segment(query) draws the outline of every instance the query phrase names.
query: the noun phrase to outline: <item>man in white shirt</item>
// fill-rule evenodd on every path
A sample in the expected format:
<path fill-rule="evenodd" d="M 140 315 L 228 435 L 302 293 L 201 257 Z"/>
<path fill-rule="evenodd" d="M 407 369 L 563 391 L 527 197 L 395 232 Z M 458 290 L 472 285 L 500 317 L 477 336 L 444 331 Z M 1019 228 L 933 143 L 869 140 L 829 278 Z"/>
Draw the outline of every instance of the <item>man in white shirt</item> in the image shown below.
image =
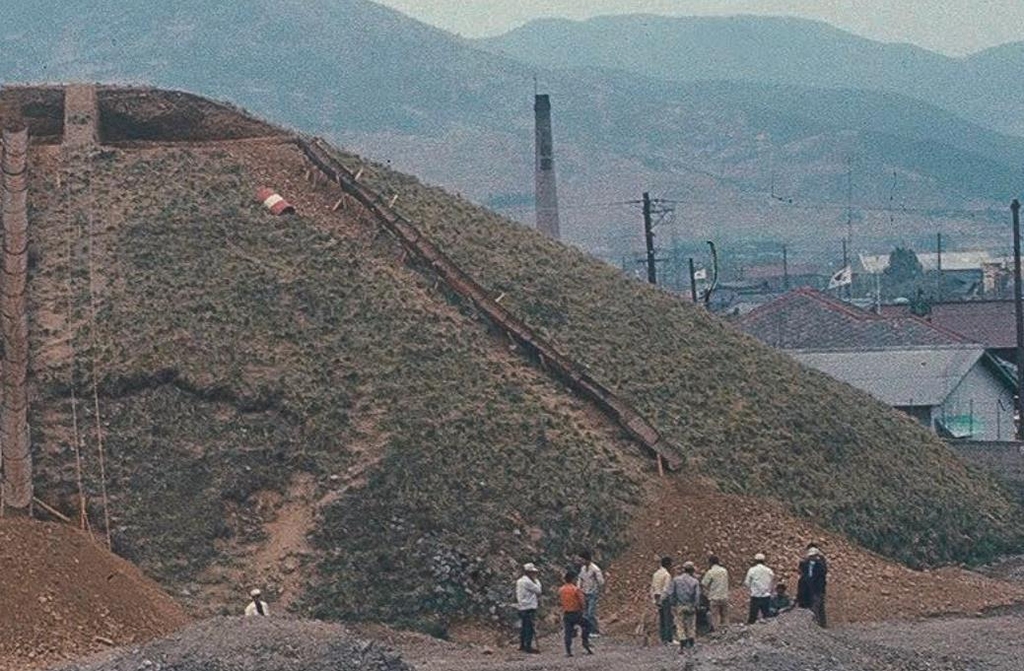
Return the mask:
<path fill-rule="evenodd" d="M 539 606 L 539 598 L 542 592 L 542 586 L 537 577 L 539 569 L 532 563 L 528 563 L 523 566 L 523 574 L 516 582 L 516 591 L 517 609 L 521 624 L 520 631 L 520 643 L 519 650 L 528 653 L 538 653 L 539 649 L 534 644 L 536 634 L 535 629 L 535 619 L 537 610 Z"/>
<path fill-rule="evenodd" d="M 245 617 L 258 616 L 269 616 L 269 610 L 266 602 L 261 599 L 261 589 L 255 588 L 250 591 L 251 602 L 246 607 L 244 613 Z"/>
<path fill-rule="evenodd" d="M 671 567 L 673 562 L 671 557 L 662 557 L 660 567 L 652 576 L 651 595 L 658 612 L 660 641 L 665 644 L 671 644 L 675 638 L 675 626 L 672 607 L 673 606 L 670 594 L 672 583 Z"/>
<path fill-rule="evenodd" d="M 579 555 L 580 570 L 577 585 L 584 594 L 586 602 L 585 618 L 588 622 L 590 627 L 590 638 L 599 637 L 599 630 L 597 616 L 597 608 L 599 597 L 605 583 L 605 579 L 601 570 L 594 562 L 590 550 L 582 550 Z"/>
<path fill-rule="evenodd" d="M 750 602 L 748 618 L 748 624 L 754 624 L 757 620 L 759 612 L 762 618 L 768 618 L 770 602 L 774 580 L 774 572 L 765 565 L 766 558 L 763 553 L 757 553 L 754 557 L 755 565 L 749 569 L 743 583 L 750 590 Z"/>
<path fill-rule="evenodd" d="M 708 599 L 712 631 L 721 631 L 728 623 L 729 589 L 729 573 L 721 564 L 719 558 L 715 555 L 711 555 L 708 560 L 709 567 L 702 577 L 701 585 Z"/>

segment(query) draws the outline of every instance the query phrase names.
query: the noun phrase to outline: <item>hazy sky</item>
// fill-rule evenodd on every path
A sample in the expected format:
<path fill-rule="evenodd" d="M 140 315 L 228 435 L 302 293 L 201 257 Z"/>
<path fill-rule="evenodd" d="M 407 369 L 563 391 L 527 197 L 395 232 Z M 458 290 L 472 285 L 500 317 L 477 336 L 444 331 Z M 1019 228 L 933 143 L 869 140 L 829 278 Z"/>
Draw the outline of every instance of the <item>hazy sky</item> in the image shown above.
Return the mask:
<path fill-rule="evenodd" d="M 558 16 L 578 19 L 600 14 L 648 12 L 662 14 L 690 15 L 757 14 L 790 15 L 821 19 L 852 32 L 879 40 L 907 42 L 952 55 L 961 55 L 1006 42 L 1024 40 L 1024 0 L 376 0 L 433 25 L 468 36 L 499 34 L 532 18 Z"/>

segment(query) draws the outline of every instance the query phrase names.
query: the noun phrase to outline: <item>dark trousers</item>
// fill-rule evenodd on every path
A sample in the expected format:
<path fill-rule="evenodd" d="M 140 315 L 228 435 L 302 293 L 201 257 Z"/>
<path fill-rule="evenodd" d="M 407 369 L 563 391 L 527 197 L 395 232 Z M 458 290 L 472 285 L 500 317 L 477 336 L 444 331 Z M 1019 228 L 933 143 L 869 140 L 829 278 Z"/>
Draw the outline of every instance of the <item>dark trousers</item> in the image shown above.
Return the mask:
<path fill-rule="evenodd" d="M 751 597 L 750 601 L 748 619 L 748 624 L 754 624 L 757 620 L 759 612 L 762 618 L 769 618 L 769 613 L 770 597 Z"/>
<path fill-rule="evenodd" d="M 564 642 L 566 653 L 571 655 L 572 649 L 572 642 L 576 633 L 575 631 L 577 626 L 581 627 L 582 635 L 582 642 L 584 649 L 589 650 L 589 638 L 590 630 L 588 622 L 582 612 L 565 612 L 563 616 L 564 634 Z"/>
<path fill-rule="evenodd" d="M 532 648 L 535 637 L 535 623 L 536 609 L 522 610 L 518 611 L 521 624 L 520 631 L 520 650 L 526 651 Z"/>
<path fill-rule="evenodd" d="M 675 624 L 671 599 L 667 597 L 663 597 L 658 605 L 659 631 L 660 641 L 664 643 L 671 643 L 675 638 Z"/>
<path fill-rule="evenodd" d="M 827 628 L 827 619 L 825 607 L 825 595 L 820 593 L 810 595 L 810 608 L 818 625 L 823 628 Z"/>

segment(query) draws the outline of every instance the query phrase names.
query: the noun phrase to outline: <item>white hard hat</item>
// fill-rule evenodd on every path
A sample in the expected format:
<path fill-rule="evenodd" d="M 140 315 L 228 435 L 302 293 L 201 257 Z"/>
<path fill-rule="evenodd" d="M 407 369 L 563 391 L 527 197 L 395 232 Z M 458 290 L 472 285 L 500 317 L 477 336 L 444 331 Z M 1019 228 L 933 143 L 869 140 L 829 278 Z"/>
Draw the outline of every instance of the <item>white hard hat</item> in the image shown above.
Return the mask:
<path fill-rule="evenodd" d="M 261 596 L 262 593 L 260 589 L 256 588 L 255 588 L 250 591 L 250 596 L 255 598 Z"/>
<path fill-rule="evenodd" d="M 810 556 L 814 556 L 819 555 L 821 554 L 820 550 L 816 547 L 815 546 L 811 546 L 807 551 L 807 555 Z"/>
<path fill-rule="evenodd" d="M 765 554 L 759 552 L 754 555 L 754 560 L 762 562 L 766 560 Z"/>
<path fill-rule="evenodd" d="M 534 573 L 538 572 L 537 567 L 532 563 L 526 563 L 523 567 L 523 571 L 528 573 L 532 572 Z"/>

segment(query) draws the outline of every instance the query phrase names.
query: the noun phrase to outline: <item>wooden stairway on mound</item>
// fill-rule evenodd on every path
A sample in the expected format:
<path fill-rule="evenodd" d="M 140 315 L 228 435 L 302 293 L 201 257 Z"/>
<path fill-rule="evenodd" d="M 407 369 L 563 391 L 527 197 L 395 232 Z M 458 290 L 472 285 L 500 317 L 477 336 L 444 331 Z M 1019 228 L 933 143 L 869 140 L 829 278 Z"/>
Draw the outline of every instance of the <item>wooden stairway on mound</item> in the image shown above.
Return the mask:
<path fill-rule="evenodd" d="M 299 137 L 297 143 L 314 167 L 369 211 L 380 225 L 398 240 L 409 253 L 432 270 L 448 288 L 470 303 L 492 324 L 506 333 L 509 339 L 543 368 L 596 405 L 602 412 L 619 425 L 654 458 L 658 460 L 659 466 L 675 471 L 683 467 L 684 461 L 680 448 L 666 440 L 654 426 L 628 403 L 585 371 L 583 367 L 559 351 L 521 320 L 504 308 L 479 284 L 458 266 L 413 224 L 388 206 L 380 195 L 360 183 L 353 174 L 334 158 L 331 147 L 319 138 L 308 139 Z"/>

